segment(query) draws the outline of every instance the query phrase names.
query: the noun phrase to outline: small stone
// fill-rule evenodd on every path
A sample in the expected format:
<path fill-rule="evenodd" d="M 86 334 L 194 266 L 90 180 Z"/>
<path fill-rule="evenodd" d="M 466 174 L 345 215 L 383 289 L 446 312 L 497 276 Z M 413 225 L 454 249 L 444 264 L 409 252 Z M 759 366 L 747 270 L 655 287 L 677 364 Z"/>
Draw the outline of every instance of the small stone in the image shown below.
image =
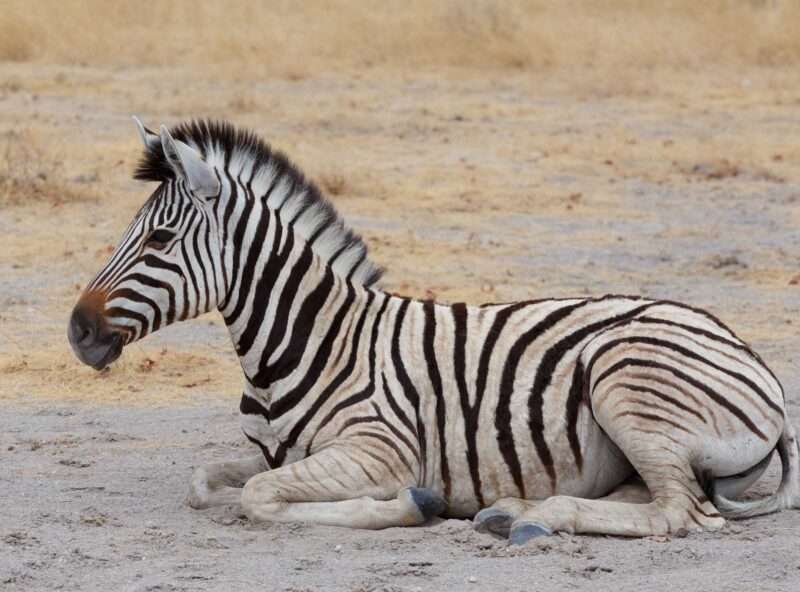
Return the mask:
<path fill-rule="evenodd" d="M 474 576 L 470 576 L 467 578 L 467 582 L 472 584 L 477 583 L 477 578 Z"/>
<path fill-rule="evenodd" d="M 71 180 L 76 183 L 83 184 L 88 184 L 93 183 L 98 181 L 98 176 L 95 172 L 91 174 L 81 174 L 74 176 Z"/>
<path fill-rule="evenodd" d="M 338 553 L 341 553 L 342 549 L 342 545 L 341 544 L 337 544 L 334 548 L 334 551 Z"/>
<path fill-rule="evenodd" d="M 729 531 L 733 534 L 741 534 L 745 530 L 740 526 L 732 524 L 729 524 Z"/>

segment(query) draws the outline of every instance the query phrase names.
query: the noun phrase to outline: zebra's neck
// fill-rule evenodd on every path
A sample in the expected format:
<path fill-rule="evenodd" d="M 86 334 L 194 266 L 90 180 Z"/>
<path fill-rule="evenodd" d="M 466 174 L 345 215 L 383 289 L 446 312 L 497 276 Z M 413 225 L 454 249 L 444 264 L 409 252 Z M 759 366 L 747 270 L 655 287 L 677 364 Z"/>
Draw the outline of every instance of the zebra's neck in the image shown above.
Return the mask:
<path fill-rule="evenodd" d="M 249 385 L 271 408 L 269 414 L 279 414 L 296 398 L 302 396 L 303 385 L 311 386 L 325 369 L 329 358 L 341 355 L 346 347 L 346 335 L 357 324 L 355 320 L 368 301 L 375 298 L 375 292 L 362 284 L 365 272 L 376 268 L 367 260 L 364 245 L 326 208 L 327 217 L 320 221 L 316 202 L 307 200 L 308 186 L 274 178 L 265 183 L 234 183 L 218 209 L 228 287 L 227 296 L 220 306 Z M 276 196 L 277 192 L 295 189 L 293 194 Z"/>

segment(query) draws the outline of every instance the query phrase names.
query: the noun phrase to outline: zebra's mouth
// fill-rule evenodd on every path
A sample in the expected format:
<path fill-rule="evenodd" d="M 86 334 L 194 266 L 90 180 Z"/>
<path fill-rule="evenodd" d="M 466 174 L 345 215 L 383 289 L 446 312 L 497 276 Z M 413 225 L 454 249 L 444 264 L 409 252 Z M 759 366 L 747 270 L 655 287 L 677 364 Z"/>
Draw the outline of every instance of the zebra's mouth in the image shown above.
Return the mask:
<path fill-rule="evenodd" d="M 86 346 L 72 340 L 70 340 L 71 345 L 74 352 L 81 362 L 99 371 L 103 369 L 118 359 L 121 354 L 123 347 L 123 338 L 121 334 L 114 333 L 110 335 L 107 341 L 100 343 L 96 342 Z"/>
<path fill-rule="evenodd" d="M 122 335 L 118 333 L 113 333 L 108 344 L 102 348 L 96 347 L 93 351 L 89 352 L 88 360 L 83 361 L 96 370 L 101 370 L 108 366 L 121 356 L 123 345 L 123 339 Z"/>

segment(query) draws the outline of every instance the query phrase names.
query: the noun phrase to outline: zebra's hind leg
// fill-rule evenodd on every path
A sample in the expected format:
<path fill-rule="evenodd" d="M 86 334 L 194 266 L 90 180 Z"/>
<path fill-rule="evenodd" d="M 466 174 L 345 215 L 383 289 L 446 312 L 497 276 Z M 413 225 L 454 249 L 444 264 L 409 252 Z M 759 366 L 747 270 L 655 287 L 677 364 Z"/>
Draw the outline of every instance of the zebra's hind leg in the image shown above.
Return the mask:
<path fill-rule="evenodd" d="M 648 503 L 652 501 L 652 497 L 649 490 L 642 480 L 637 475 L 616 488 L 609 494 L 601 499 L 607 501 L 611 501 L 638 504 Z"/>
<path fill-rule="evenodd" d="M 234 504 L 239 505 L 241 496 L 241 489 L 250 478 L 268 468 L 263 455 L 259 454 L 241 460 L 213 463 L 196 469 L 192 476 L 186 501 L 189 506 L 195 509 L 205 509 L 213 506 Z"/>
<path fill-rule="evenodd" d="M 303 522 L 355 528 L 378 529 L 389 527 L 418 525 L 446 510 L 445 501 L 432 490 L 410 487 L 416 480 L 412 468 L 400 462 L 395 463 L 390 450 L 385 450 L 378 454 L 358 450 L 346 445 L 330 446 L 298 462 L 254 476 L 247 483 L 242 491 L 242 505 L 248 517 L 255 521 L 280 522 Z"/>
<path fill-rule="evenodd" d="M 557 531 L 573 533 L 630 536 L 664 535 L 703 529 L 714 530 L 721 528 L 725 521 L 700 488 L 689 465 L 674 458 L 661 466 L 654 466 L 651 471 L 637 467 L 642 473 L 651 493 L 646 493 L 641 486 L 632 501 L 629 491 L 626 495 L 619 494 L 600 499 L 585 499 L 566 496 L 552 496 L 518 517 L 511 525 L 509 540 L 512 544 L 521 544 L 536 536 L 547 535 Z M 645 503 L 651 494 L 653 499 Z"/>
<path fill-rule="evenodd" d="M 524 500 L 516 498 L 504 498 L 477 513 L 473 520 L 473 527 L 479 532 L 490 533 L 504 538 L 508 538 L 513 523 L 527 512 L 533 511 L 537 505 L 543 504 L 543 500 Z M 651 501 L 650 492 L 642 481 L 637 477 L 622 484 L 600 500 L 633 503 L 647 503 Z"/>
<path fill-rule="evenodd" d="M 630 412 L 642 405 L 624 384 L 604 390 L 599 397 L 593 395 L 592 403 L 595 419 L 627 458 L 646 485 L 652 497 L 648 503 L 635 503 L 607 500 L 593 500 L 562 496 L 551 497 L 516 519 L 512 525 L 509 536 L 511 543 L 523 543 L 532 537 L 557 531 L 576 533 L 634 536 L 659 535 L 705 529 L 712 530 L 721 528 L 725 522 L 698 482 L 690 459 L 703 456 L 703 427 L 688 423 L 680 424 L 672 418 L 662 421 L 655 414 L 663 409 L 651 407 L 646 413 Z"/>

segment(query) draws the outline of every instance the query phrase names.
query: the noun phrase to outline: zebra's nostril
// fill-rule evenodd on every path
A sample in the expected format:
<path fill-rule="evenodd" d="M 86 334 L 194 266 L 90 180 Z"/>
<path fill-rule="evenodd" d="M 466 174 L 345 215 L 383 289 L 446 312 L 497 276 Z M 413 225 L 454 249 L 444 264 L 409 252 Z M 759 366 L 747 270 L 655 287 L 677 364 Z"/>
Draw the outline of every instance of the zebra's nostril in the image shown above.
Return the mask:
<path fill-rule="evenodd" d="M 80 331 L 77 342 L 81 345 L 87 345 L 87 342 L 93 341 L 94 331 L 86 326 L 78 331 Z"/>
<path fill-rule="evenodd" d="M 92 321 L 92 319 L 82 310 L 76 307 L 70 320 L 68 333 L 69 341 L 75 346 L 84 348 L 92 345 L 97 338 L 98 334 L 98 330 L 97 323 Z"/>

